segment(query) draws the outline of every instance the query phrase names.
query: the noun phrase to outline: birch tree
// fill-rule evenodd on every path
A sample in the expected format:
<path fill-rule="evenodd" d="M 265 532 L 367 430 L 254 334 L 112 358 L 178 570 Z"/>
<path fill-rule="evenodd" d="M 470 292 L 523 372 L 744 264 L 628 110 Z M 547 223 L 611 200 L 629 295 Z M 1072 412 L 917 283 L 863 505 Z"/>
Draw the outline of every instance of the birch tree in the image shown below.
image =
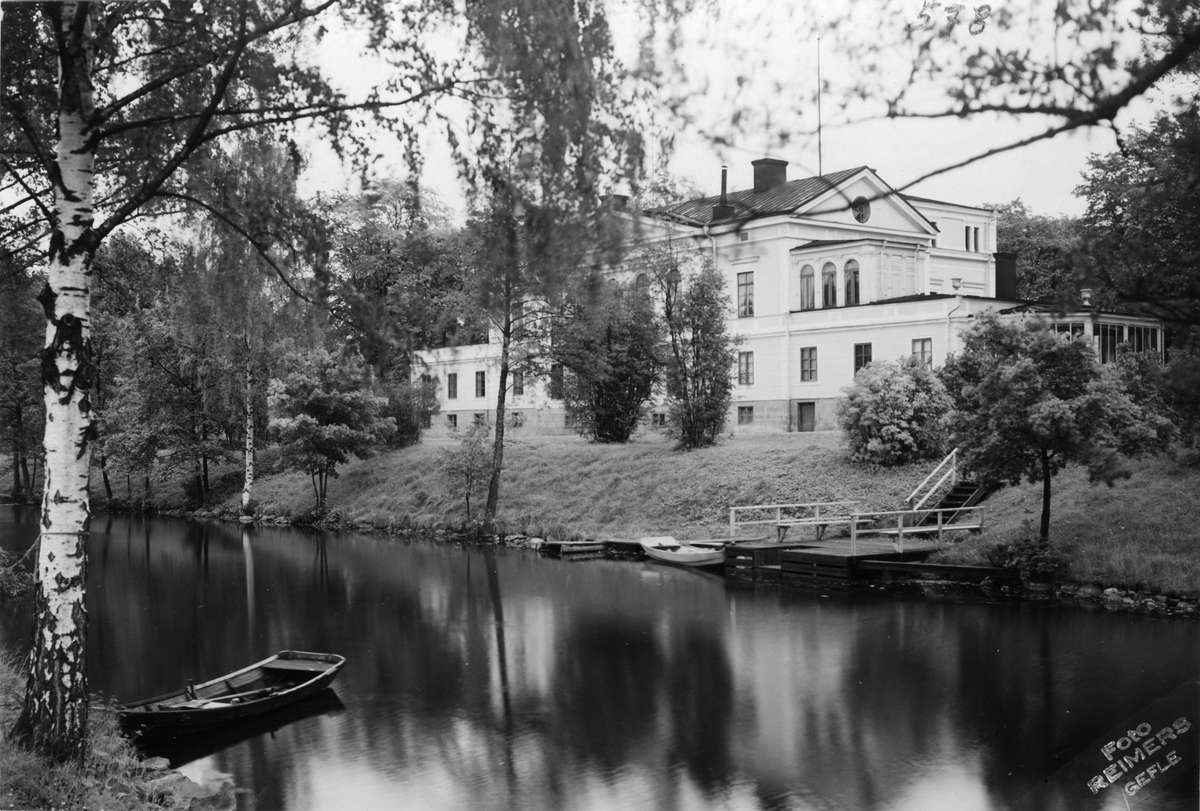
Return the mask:
<path fill-rule="evenodd" d="M 430 0 L 402 5 L 373 0 L 228 0 L 204 4 L 96 3 L 4 4 L 0 160 L 6 188 L 19 196 L 19 215 L 2 235 L 5 253 L 44 244 L 49 276 L 40 298 L 48 326 L 40 365 L 46 408 L 46 477 L 35 613 L 37 618 L 25 702 L 14 731 L 15 738 L 58 760 L 83 756 L 87 716 L 85 544 L 89 520 L 88 469 L 96 431 L 91 414 L 96 369 L 92 355 L 91 264 L 97 248 L 116 229 L 136 218 L 193 206 L 219 212 L 221 197 L 189 183 L 194 167 L 232 133 L 274 126 L 288 133 L 299 123 L 313 123 L 344 157 L 367 164 L 375 133 L 394 133 L 412 147 L 413 122 L 438 116 L 437 105 L 451 98 L 467 101 L 465 122 L 442 115 L 459 158 L 478 155 L 483 166 L 499 156 L 487 146 L 502 121 L 513 132 L 533 132 L 555 115 L 562 126 L 590 120 L 591 88 L 616 85 L 610 50 L 563 61 L 574 70 L 569 75 L 546 69 L 560 51 L 578 54 L 574 42 L 599 42 L 608 29 L 602 13 L 583 1 L 552 6 L 530 0 L 490 0 L 458 9 Z M 357 28 L 389 67 L 386 77 L 354 99 L 339 91 L 304 56 L 331 24 Z M 557 146 L 550 167 L 566 168 L 587 184 L 599 181 L 570 139 Z M 547 93 L 562 102 L 554 109 L 527 101 Z M 352 126 L 360 114 L 370 116 L 376 128 Z M 320 266 L 322 249 L 316 239 L 309 247 Z"/>

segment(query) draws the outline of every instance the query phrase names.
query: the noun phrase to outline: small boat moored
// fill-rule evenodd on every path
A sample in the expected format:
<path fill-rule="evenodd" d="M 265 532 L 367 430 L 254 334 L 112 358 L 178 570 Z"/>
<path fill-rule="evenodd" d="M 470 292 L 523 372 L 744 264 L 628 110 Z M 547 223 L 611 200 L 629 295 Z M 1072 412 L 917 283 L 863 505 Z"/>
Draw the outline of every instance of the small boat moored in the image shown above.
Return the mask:
<path fill-rule="evenodd" d="M 203 683 L 163 695 L 118 707 L 118 717 L 123 728 L 145 735 L 166 732 L 178 734 L 239 720 L 269 712 L 317 693 L 329 685 L 345 662 L 344 657 L 335 654 L 283 651 L 255 664 Z"/>
<path fill-rule="evenodd" d="M 693 567 L 715 566 L 724 564 L 725 556 L 724 548 L 727 542 L 722 541 L 681 543 L 670 536 L 653 536 L 640 538 L 639 542 L 646 554 L 652 559 L 660 562 Z"/>

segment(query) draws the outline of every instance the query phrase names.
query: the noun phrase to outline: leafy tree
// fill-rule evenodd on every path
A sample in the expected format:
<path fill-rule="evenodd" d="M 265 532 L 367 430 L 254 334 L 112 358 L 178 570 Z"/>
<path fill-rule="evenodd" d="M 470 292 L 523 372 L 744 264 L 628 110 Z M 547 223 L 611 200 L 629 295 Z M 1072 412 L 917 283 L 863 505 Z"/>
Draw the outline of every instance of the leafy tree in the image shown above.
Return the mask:
<path fill-rule="evenodd" d="M 1093 284 L 1110 292 L 1115 303 L 1124 309 L 1152 315 L 1182 327 L 1200 325 L 1200 173 L 1200 125 L 1194 108 L 1175 115 L 1162 115 L 1148 129 L 1134 129 L 1123 141 L 1121 152 L 1092 156 L 1082 185 L 1075 192 L 1087 200 L 1087 210 L 1083 218 L 1090 261 L 1087 273 Z"/>
<path fill-rule="evenodd" d="M 362 194 L 338 196 L 322 203 L 322 212 L 330 219 L 331 270 L 338 283 L 331 300 L 332 319 L 339 333 L 360 352 L 380 380 L 408 381 L 412 349 L 481 342 L 487 339 L 487 318 L 473 297 L 468 268 L 474 247 L 469 230 L 451 227 L 450 212 L 434 193 L 412 183 L 388 181 L 375 184 Z"/>
<path fill-rule="evenodd" d="M 1021 200 L 1017 200 L 995 207 L 999 214 L 997 229 L 997 245 L 999 251 L 1017 254 L 1017 296 L 1022 299 L 1073 304 L 1078 284 L 1076 271 L 1080 253 L 1082 227 L 1078 219 L 1064 216 L 1054 217 L 1033 214 Z"/>
<path fill-rule="evenodd" d="M 629 266 L 638 274 L 646 274 L 661 304 L 667 344 L 665 353 L 665 384 L 667 399 L 667 433 L 675 439 L 678 447 L 687 450 L 714 445 L 723 430 L 732 398 L 737 339 L 727 333 L 726 320 L 730 304 L 723 279 L 706 252 L 686 250 L 668 243 L 647 247 L 631 260 Z"/>
<path fill-rule="evenodd" d="M 25 704 L 14 728 L 14 738 L 57 760 L 83 757 L 86 737 L 86 539 L 95 365 L 92 355 L 91 265 L 99 245 L 116 229 L 136 217 L 197 206 L 221 215 L 272 264 L 267 247 L 256 239 L 256 217 L 275 218 L 271 205 L 238 206 L 223 184 L 209 182 L 222 162 L 218 142 L 238 132 L 277 127 L 286 136 L 299 122 L 312 122 L 340 154 L 365 167 L 379 131 L 395 133 L 407 143 L 414 165 L 420 160 L 411 119 L 433 114 L 442 100 L 468 97 L 467 122 L 450 126 L 449 140 L 465 169 L 477 154 L 483 167 L 500 164 L 497 142 L 546 132 L 570 133 L 602 111 L 594 103 L 601 94 L 625 122 L 636 105 L 619 105 L 607 21 L 602 10 L 585 3 L 559 5 L 553 13 L 531 0 L 487 0 L 458 9 L 425 0 L 400 5 L 371 0 L 303 4 L 284 0 L 226 0 L 200 4 L 7 3 L 3 7 L 1 167 L 24 196 L 4 214 L 3 252 L 17 253 L 44 239 L 49 270 L 41 300 L 48 325 L 41 366 L 47 425 L 45 448 L 48 499 L 44 499 L 35 615 L 39 630 L 31 653 Z M 359 28 L 390 67 L 387 80 L 354 99 L 337 92 L 306 59 L 335 16 L 341 25 Z M 598 144 L 554 137 L 542 167 L 585 182 L 597 182 L 590 155 L 612 155 Z M 300 216 L 297 248 L 322 268 L 326 250 L 320 221 Z M 366 115 L 376 126 L 355 126 Z"/>
<path fill-rule="evenodd" d="M 917 358 L 909 356 L 897 362 L 875 361 L 858 371 L 853 386 L 842 390 L 846 397 L 838 401 L 838 418 L 854 460 L 889 466 L 938 456 L 945 452 L 945 422 L 952 405 L 944 385 L 932 370 Z"/>
<path fill-rule="evenodd" d="M 585 293 L 568 304 L 568 314 L 556 328 L 552 350 L 553 357 L 570 374 L 565 376 L 564 405 L 580 434 L 599 442 L 627 442 L 643 417 L 652 398 L 661 365 L 660 348 L 663 338 L 661 324 L 655 312 L 649 290 L 614 283 L 605 286 L 590 299 Z"/>
<path fill-rule="evenodd" d="M 393 420 L 380 414 L 387 401 L 369 392 L 362 371 L 347 360 L 334 357 L 327 350 L 320 349 L 292 355 L 286 362 L 287 374 L 281 379 L 272 381 L 270 398 L 272 414 L 271 425 L 283 449 L 283 465 L 308 472 L 312 480 L 318 515 L 325 510 L 328 478 L 337 476 L 336 468 L 354 456 L 365 458 L 396 430 Z"/>
<path fill-rule="evenodd" d="M 964 337 L 964 351 L 948 359 L 941 375 L 957 409 L 951 417 L 951 434 L 964 456 L 964 463 L 984 484 L 1015 484 L 1023 478 L 1043 484 L 1040 540 L 1049 542 L 1052 478 L 1068 463 L 1086 464 L 1091 480 L 1109 483 L 1129 475 L 1120 458 L 1164 449 L 1174 430 L 1167 419 L 1137 404 L 1120 385 L 1115 375 L 1102 373 L 1093 350 L 1086 341 L 1072 340 L 1048 330 L 1040 320 L 1013 321 L 986 314 Z"/>

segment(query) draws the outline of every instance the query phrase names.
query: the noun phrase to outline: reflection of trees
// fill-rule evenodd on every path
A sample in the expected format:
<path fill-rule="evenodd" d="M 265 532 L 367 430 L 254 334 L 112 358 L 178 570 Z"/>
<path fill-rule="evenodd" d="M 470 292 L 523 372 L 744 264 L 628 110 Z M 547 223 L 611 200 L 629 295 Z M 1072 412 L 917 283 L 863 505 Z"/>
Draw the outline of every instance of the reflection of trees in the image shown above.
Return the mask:
<path fill-rule="evenodd" d="M 93 539 L 98 586 L 90 596 L 93 689 L 132 700 L 245 665 L 283 647 L 332 650 L 350 659 L 335 687 L 349 710 L 336 718 L 309 719 L 216 755 L 217 765 L 266 802 L 282 805 L 318 777 L 311 763 L 346 760 L 383 780 L 437 772 L 480 807 L 572 808 L 581 806 L 580 786 L 616 786 L 635 773 L 660 808 L 684 807 L 695 796 L 720 804 L 735 794 L 754 808 L 796 807 L 816 798 L 832 808 L 884 808 L 915 786 L 930 764 L 967 762 L 965 769 L 1003 807 L 1122 720 L 1191 676 L 1196 649 L 1167 622 L 1042 609 L 934 604 L 861 594 L 831 596 L 732 589 L 686 572 L 646 570 L 631 564 L 565 564 L 501 550 L 485 554 L 444 545 L 326 536 L 290 528 L 252 527 L 253 591 L 247 595 L 245 548 L 240 525 L 117 518 Z"/>
<path fill-rule="evenodd" d="M 659 698 L 664 685 L 665 660 L 656 643 L 649 616 L 639 621 L 619 616 L 608 617 L 596 616 L 579 619 L 561 638 L 554 673 L 553 721 L 555 738 L 574 752 L 593 760 L 606 770 L 617 769 L 644 743 L 649 743 L 656 724 Z"/>
<path fill-rule="evenodd" d="M 667 703 L 670 708 L 672 721 L 671 742 L 673 752 L 682 762 L 698 785 L 708 792 L 727 787 L 732 779 L 733 764 L 731 755 L 735 694 L 725 641 L 716 636 L 711 625 L 694 625 L 680 629 L 671 636 L 668 667 L 664 682 Z"/>

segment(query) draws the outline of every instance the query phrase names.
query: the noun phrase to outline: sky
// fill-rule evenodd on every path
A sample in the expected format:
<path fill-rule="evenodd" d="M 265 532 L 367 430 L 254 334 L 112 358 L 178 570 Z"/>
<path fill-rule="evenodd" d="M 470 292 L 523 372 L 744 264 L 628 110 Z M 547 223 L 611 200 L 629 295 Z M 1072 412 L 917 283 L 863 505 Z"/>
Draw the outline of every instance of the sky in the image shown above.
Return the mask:
<path fill-rule="evenodd" d="M 1028 137 L 1060 121 L 1046 117 L 974 116 L 968 119 L 872 119 L 875 111 L 863 106 L 839 111 L 831 92 L 823 96 L 821 150 L 810 134 L 818 120 L 810 92 L 816 85 L 817 41 L 803 19 L 764 0 L 714 0 L 721 8 L 717 16 L 695 15 L 683 22 L 683 46 L 665 53 L 692 88 L 705 85 L 711 90 L 699 96 L 695 122 L 662 119 L 675 136 L 671 154 L 653 153 L 671 174 L 686 178 L 707 194 L 719 193 L 721 165 L 728 164 L 730 191 L 752 186 L 752 160 L 762 157 L 787 159 L 789 180 L 867 164 L 894 187 L 911 194 L 970 205 L 997 204 L 1022 199 L 1035 214 L 1075 216 L 1084 213 L 1085 201 L 1074 195 L 1091 154 L 1115 151 L 1117 138 L 1111 129 L 1089 128 L 995 156 L 911 185 L 919 177 L 990 149 Z M 379 70 L 352 34 L 334 33 L 323 42 L 317 58 L 335 82 L 361 90 L 361 78 Z M 422 138 L 426 157 L 423 182 L 461 214 L 466 205 L 443 134 L 430 128 Z M 911 5 L 913 18 L 922 6 L 909 0 L 879 0 L 892 11 L 871 16 L 868 4 L 826 0 L 816 15 L 845 15 L 866 28 L 898 25 L 895 11 Z M 354 184 L 327 149 L 314 142 L 310 167 L 302 181 L 301 192 L 339 190 Z M 730 98 L 792 136 L 785 145 L 751 124 L 733 133 L 722 115 L 733 106 Z M 859 65 L 839 54 L 837 42 L 820 44 L 825 84 L 853 78 Z M 1014 25 L 1011 30 L 984 29 L 975 41 L 962 25 L 948 32 L 943 46 L 973 46 L 994 35 L 997 47 L 1026 35 Z M 635 60 L 637 23 L 627 5 L 611 15 L 621 57 Z M 1140 100 L 1116 120 L 1118 130 L 1149 121 L 1156 106 L 1154 99 Z M 404 174 L 399 147 L 378 165 L 380 174 Z M 1035 33 L 1031 48 L 1066 48 Z M 896 81 L 908 79 L 904 64 L 895 64 Z M 618 180 L 615 191 L 626 190 Z"/>

